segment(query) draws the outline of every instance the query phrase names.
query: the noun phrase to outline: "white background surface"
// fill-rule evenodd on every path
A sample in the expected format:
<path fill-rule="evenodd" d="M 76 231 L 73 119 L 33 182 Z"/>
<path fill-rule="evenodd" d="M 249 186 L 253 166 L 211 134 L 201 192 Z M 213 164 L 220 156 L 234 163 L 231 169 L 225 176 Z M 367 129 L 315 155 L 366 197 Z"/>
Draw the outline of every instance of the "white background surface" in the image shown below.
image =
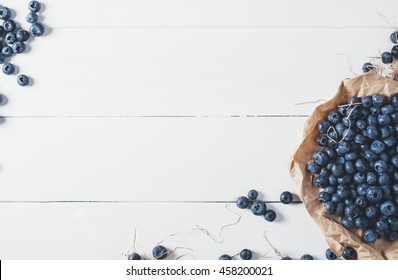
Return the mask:
<path fill-rule="evenodd" d="M 294 105 L 301 102 L 332 98 L 341 80 L 354 76 L 347 65 L 347 59 L 354 72 L 360 74 L 362 64 L 390 47 L 389 36 L 393 29 L 376 13 L 380 12 L 393 22 L 398 8 L 397 0 L 357 1 L 175 0 L 120 0 L 108 1 L 46 0 L 41 14 L 43 23 L 49 27 L 49 35 L 31 40 L 29 53 L 19 55 L 11 61 L 34 79 L 34 84 L 26 88 L 17 87 L 16 76 L 1 76 L 0 90 L 9 100 L 0 112 L 6 119 L 0 126 L 0 259 L 125 259 L 124 255 L 133 249 L 133 232 L 137 229 L 137 250 L 147 256 L 156 244 L 171 234 L 200 226 L 217 236 L 222 226 L 236 221 L 236 216 L 225 209 L 225 205 L 252 188 L 258 189 L 265 200 L 276 201 L 283 190 L 298 194 L 297 188 L 289 178 L 288 168 L 290 157 L 301 141 L 303 124 L 316 105 Z M 282 252 L 296 258 L 307 252 L 322 260 L 327 246 L 320 232 L 301 204 L 285 205 L 270 202 L 269 206 L 279 214 L 274 224 L 240 210 L 242 217 L 240 224 L 224 229 L 224 243 L 215 243 L 200 231 L 189 231 L 168 239 L 163 243 L 169 248 L 190 247 L 196 259 L 216 259 L 223 253 L 234 255 L 245 247 L 274 260 L 278 258 L 262 236 L 265 232 L 273 244 Z M 3 0 L 2 4 L 14 9 L 17 21 L 26 28 L 27 0 Z M 191 251 L 183 249 L 175 251 L 174 258 Z"/>

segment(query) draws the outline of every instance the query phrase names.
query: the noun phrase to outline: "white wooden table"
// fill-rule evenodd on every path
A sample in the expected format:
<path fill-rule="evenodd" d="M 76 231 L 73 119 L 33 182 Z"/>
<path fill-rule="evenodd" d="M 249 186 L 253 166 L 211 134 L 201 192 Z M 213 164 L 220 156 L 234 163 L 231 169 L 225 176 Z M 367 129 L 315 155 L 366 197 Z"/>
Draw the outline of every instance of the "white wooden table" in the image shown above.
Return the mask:
<path fill-rule="evenodd" d="M 341 80 L 353 77 L 346 60 L 359 75 L 362 64 L 381 51 L 390 49 L 389 35 L 393 30 L 376 12 L 392 20 L 397 19 L 398 2 L 393 0 L 367 1 L 339 1 L 195 0 L 84 0 L 45 0 L 42 16 L 50 31 L 48 35 L 30 42 L 31 50 L 12 59 L 21 71 L 33 77 L 35 84 L 26 88 L 18 87 L 15 76 L 1 76 L 0 92 L 7 96 L 8 104 L 0 108 L 5 121 L 0 127 L 0 259 L 125 259 L 125 254 L 133 249 L 133 234 L 137 230 L 136 247 L 141 254 L 149 255 L 153 246 L 171 234 L 199 226 L 216 236 L 223 225 L 236 221 L 236 216 L 224 206 L 253 187 L 258 189 L 266 201 L 276 201 L 283 190 L 299 193 L 288 174 L 289 158 L 300 143 L 304 122 L 316 104 L 294 105 L 301 102 L 332 98 Z M 245 247 L 272 259 L 278 259 L 263 237 L 264 232 L 280 251 L 296 259 L 307 252 L 322 260 L 327 246 L 320 232 L 301 204 L 285 205 L 270 202 L 269 206 L 279 214 L 278 218 L 273 224 L 231 205 L 242 216 L 240 224 L 224 229 L 224 243 L 216 243 L 199 231 L 187 231 L 163 242 L 168 248 L 189 247 L 196 259 L 217 259 L 222 253 L 235 254 Z M 3 0 L 2 4 L 14 9 L 17 21 L 28 27 L 25 21 L 28 0 Z M 178 249 L 173 258 L 191 251 Z"/>

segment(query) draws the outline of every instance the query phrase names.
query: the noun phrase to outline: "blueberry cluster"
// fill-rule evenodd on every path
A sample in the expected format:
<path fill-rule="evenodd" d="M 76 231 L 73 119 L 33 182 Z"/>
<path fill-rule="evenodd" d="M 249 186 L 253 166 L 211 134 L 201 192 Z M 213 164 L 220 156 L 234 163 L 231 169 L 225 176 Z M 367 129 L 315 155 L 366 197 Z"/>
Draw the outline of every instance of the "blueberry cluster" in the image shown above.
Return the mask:
<path fill-rule="evenodd" d="M 161 245 L 156 245 L 152 250 L 152 255 L 154 259 L 159 260 L 165 259 L 170 253 L 167 248 Z M 136 252 L 132 252 L 132 253 L 128 255 L 128 260 L 142 260 L 142 259 L 141 255 Z"/>
<path fill-rule="evenodd" d="M 266 203 L 262 200 L 258 199 L 258 192 L 255 190 L 250 190 L 247 196 L 242 196 L 237 199 L 236 204 L 238 208 L 242 209 L 246 209 L 250 208 L 253 214 L 257 216 L 263 216 L 266 221 L 272 222 L 276 219 L 277 215 L 275 211 L 271 209 L 267 209 Z M 280 196 L 280 201 L 285 204 L 289 204 L 293 201 L 293 197 L 291 193 L 285 190 Z"/>
<path fill-rule="evenodd" d="M 372 243 L 381 238 L 393 241 L 398 238 L 398 217 L 397 213 L 398 201 L 398 144 L 396 140 L 398 133 L 398 95 L 393 96 L 389 101 L 383 95 L 375 94 L 361 98 L 351 98 L 347 104 L 338 106 L 337 110 L 329 113 L 324 120 L 320 121 L 317 126 L 319 134 L 316 140 L 318 145 L 323 148 L 313 154 L 312 161 L 307 164 L 308 171 L 313 175 L 313 185 L 319 188 L 318 201 L 323 204 L 325 213 L 341 218 L 341 223 L 346 229 L 358 228 L 362 229 L 362 240 L 368 243 Z"/>
<path fill-rule="evenodd" d="M 38 17 L 37 12 L 39 12 L 41 8 L 41 4 L 36 1 L 31 1 L 28 5 L 29 11 L 30 11 L 26 18 L 26 21 L 31 24 L 29 31 L 17 27 L 17 25 L 11 18 L 12 13 L 10 9 L 6 7 L 0 7 L 0 20 L 4 20 L 0 28 L 0 64 L 4 64 L 2 69 L 4 74 L 9 75 L 14 74 L 15 70 L 15 66 L 11 63 L 9 61 L 13 55 L 24 53 L 26 51 L 26 47 L 25 43 L 30 39 L 31 35 L 37 37 L 41 36 L 45 33 L 45 28 L 42 24 L 38 22 Z M 17 77 L 17 83 L 21 86 L 27 86 L 30 81 L 29 77 L 23 74 L 22 74 Z"/>
<path fill-rule="evenodd" d="M 393 61 L 398 59 L 398 31 L 394 31 L 390 36 L 390 40 L 394 45 L 390 51 L 383 52 L 381 55 L 381 59 L 382 63 L 386 64 L 390 64 L 394 62 Z M 362 66 L 362 71 L 365 73 L 375 69 L 375 67 L 372 63 L 368 62 Z"/>
<path fill-rule="evenodd" d="M 253 252 L 249 249 L 243 249 L 239 254 L 241 260 L 251 260 L 253 257 Z M 224 254 L 219 257 L 219 260 L 232 260 L 233 258 L 233 257 L 227 254 Z"/>

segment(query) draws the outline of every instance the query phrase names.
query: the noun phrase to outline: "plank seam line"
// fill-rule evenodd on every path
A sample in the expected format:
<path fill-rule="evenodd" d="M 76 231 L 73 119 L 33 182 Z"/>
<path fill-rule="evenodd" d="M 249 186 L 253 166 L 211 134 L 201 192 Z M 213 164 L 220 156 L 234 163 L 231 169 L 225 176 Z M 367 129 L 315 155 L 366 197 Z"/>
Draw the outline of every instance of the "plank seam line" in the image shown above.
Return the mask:
<path fill-rule="evenodd" d="M 118 29 L 139 29 L 146 30 L 151 29 L 155 30 L 158 29 L 162 30 L 169 29 L 171 30 L 176 29 L 189 29 L 202 29 L 206 30 L 210 29 L 219 30 L 225 29 L 236 30 L 391 30 L 392 28 L 388 26 L 323 26 L 260 26 L 253 25 L 245 26 L 216 26 L 218 25 L 210 26 L 174 26 L 171 25 L 167 26 L 65 26 L 48 27 L 48 29 L 53 30 L 75 30 L 79 29 L 82 30 L 105 29 L 113 30 Z"/>
<path fill-rule="evenodd" d="M 96 115 L 88 116 L 90 115 L 82 116 L 77 115 L 75 116 L 71 115 L 71 116 L 28 116 L 1 116 L 1 118 L 6 119 L 18 119 L 29 118 L 33 119 L 46 118 L 306 118 L 310 116 L 306 114 L 264 114 L 254 115 L 250 114 L 246 115 L 247 114 L 243 115 L 107 115 L 109 116 L 103 115 Z"/>
<path fill-rule="evenodd" d="M 36 200 L 38 201 L 32 200 L 4 200 L 0 202 L 0 204 L 58 204 L 56 203 L 62 204 L 75 203 L 90 204 L 90 203 L 94 204 L 98 203 L 109 204 L 153 204 L 151 203 L 167 204 L 171 203 L 178 204 L 216 204 L 235 203 L 235 200 L 228 200 L 206 201 L 131 201 L 125 200 L 127 201 L 109 200 Z M 276 204 L 283 204 L 279 201 L 264 201 L 265 203 Z M 291 203 L 298 204 L 303 203 L 300 201 L 294 201 Z"/>

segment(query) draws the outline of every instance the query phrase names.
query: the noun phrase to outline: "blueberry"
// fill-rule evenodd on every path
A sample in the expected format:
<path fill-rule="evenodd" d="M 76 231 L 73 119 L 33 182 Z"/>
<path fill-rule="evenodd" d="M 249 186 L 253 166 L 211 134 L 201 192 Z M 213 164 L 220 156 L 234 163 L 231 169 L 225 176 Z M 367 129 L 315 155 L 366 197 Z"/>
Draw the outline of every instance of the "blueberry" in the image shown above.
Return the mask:
<path fill-rule="evenodd" d="M 391 99 L 391 105 L 396 108 L 398 107 L 398 94 L 396 94 L 392 96 Z"/>
<path fill-rule="evenodd" d="M 355 223 L 355 227 L 360 228 L 368 228 L 369 226 L 369 220 L 365 217 L 362 216 L 355 218 L 354 223 Z"/>
<path fill-rule="evenodd" d="M 0 64 L 4 63 L 5 57 L 3 54 L 0 54 Z"/>
<path fill-rule="evenodd" d="M 269 222 L 273 222 L 276 218 L 276 214 L 275 211 L 271 210 L 266 210 L 265 214 L 264 215 L 264 219 Z"/>
<path fill-rule="evenodd" d="M 220 260 L 232 260 L 232 257 L 226 254 L 224 254 L 220 256 L 219 259 Z"/>
<path fill-rule="evenodd" d="M 320 146 L 326 146 L 328 142 L 328 137 L 325 135 L 322 134 L 318 136 L 317 139 L 317 144 Z"/>
<path fill-rule="evenodd" d="M 134 252 L 128 255 L 128 260 L 141 260 L 141 257 L 138 253 Z"/>
<path fill-rule="evenodd" d="M 12 49 L 14 53 L 19 54 L 25 52 L 26 48 L 25 44 L 23 42 L 17 41 L 12 45 Z"/>
<path fill-rule="evenodd" d="M 398 217 L 396 216 L 392 216 L 388 218 L 387 221 L 389 225 L 390 230 L 397 231 L 398 229 Z"/>
<path fill-rule="evenodd" d="M 328 193 L 332 195 L 335 194 L 337 189 L 335 188 L 337 187 L 329 186 L 325 188 L 324 191 L 324 192 Z"/>
<path fill-rule="evenodd" d="M 362 154 L 365 159 L 371 162 L 377 160 L 378 158 L 378 157 L 375 153 L 370 150 L 366 149 L 367 150 L 364 150 Z M 376 141 L 378 141 L 377 139 Z"/>
<path fill-rule="evenodd" d="M 367 117 L 367 121 L 368 125 L 370 125 L 374 126 L 378 124 L 377 117 L 378 116 L 370 115 Z"/>
<path fill-rule="evenodd" d="M 381 55 L 381 59 L 384 64 L 389 64 L 393 62 L 393 56 L 391 52 L 383 52 Z"/>
<path fill-rule="evenodd" d="M 331 215 L 335 214 L 336 206 L 337 205 L 333 202 L 331 201 L 327 201 L 329 202 L 324 203 L 324 211 L 326 214 L 330 214 Z"/>
<path fill-rule="evenodd" d="M 359 173 L 354 174 L 354 182 L 359 185 L 360 184 L 362 184 L 366 182 L 366 178 L 364 174 L 359 172 Z"/>
<path fill-rule="evenodd" d="M 6 46 L 2 48 L 2 52 L 1 52 L 3 56 L 8 57 L 10 57 L 13 53 L 13 51 L 11 47 L 7 46 Z"/>
<path fill-rule="evenodd" d="M 373 106 L 377 107 L 381 107 L 383 105 L 384 101 L 384 96 L 380 94 L 376 93 L 373 95 L 372 96 L 372 102 Z"/>
<path fill-rule="evenodd" d="M 389 115 L 384 114 L 380 114 L 379 116 L 378 114 L 378 123 L 383 126 L 386 125 L 388 125 L 390 122 L 391 121 Z"/>
<path fill-rule="evenodd" d="M 30 37 L 30 35 L 28 31 L 21 29 L 17 31 L 16 35 L 16 39 L 21 42 L 23 42 L 27 41 Z"/>
<path fill-rule="evenodd" d="M 383 193 L 382 189 L 374 186 L 372 186 L 368 188 L 366 192 L 366 197 L 370 202 L 375 203 L 381 201 L 383 197 Z"/>
<path fill-rule="evenodd" d="M 152 252 L 152 256 L 157 260 L 164 259 L 168 256 L 169 252 L 168 251 L 165 247 L 161 245 L 157 245 L 157 246 L 153 248 Z"/>
<path fill-rule="evenodd" d="M 397 43 L 398 37 L 398 31 L 393 32 L 390 36 L 390 39 L 393 44 L 397 44 L 398 42 Z"/>
<path fill-rule="evenodd" d="M 393 112 L 390 116 L 393 123 L 396 124 L 398 123 L 398 112 Z"/>
<path fill-rule="evenodd" d="M 366 195 L 366 191 L 369 186 L 368 184 L 364 183 L 365 184 L 361 184 L 357 186 L 357 190 L 358 196 L 362 196 L 360 195 L 364 196 Z"/>
<path fill-rule="evenodd" d="M 41 4 L 37 1 L 31 1 L 28 5 L 28 7 L 31 12 L 35 12 L 35 13 L 39 12 L 41 8 Z"/>
<path fill-rule="evenodd" d="M 288 256 L 284 256 L 280 259 L 283 260 L 290 260 L 292 259 Z"/>
<path fill-rule="evenodd" d="M 248 196 L 249 200 L 253 200 L 252 201 L 257 199 L 258 195 L 258 192 L 255 190 L 253 189 L 248 192 Z"/>
<path fill-rule="evenodd" d="M 243 249 L 240 253 L 240 258 L 243 260 L 251 260 L 253 255 L 251 250 L 247 249 Z"/>
<path fill-rule="evenodd" d="M 383 140 L 384 144 L 388 147 L 392 147 L 394 146 L 396 142 L 395 137 L 388 137 L 388 138 Z"/>
<path fill-rule="evenodd" d="M 10 63 L 7 63 L 3 65 L 3 73 L 7 75 L 10 75 L 14 73 L 15 69 L 14 65 Z"/>
<path fill-rule="evenodd" d="M 305 254 L 301 256 L 300 260 L 314 260 L 314 258 L 309 254 Z"/>
<path fill-rule="evenodd" d="M 353 228 L 355 224 L 354 219 L 350 217 L 344 217 L 341 221 L 342 226 L 348 229 Z"/>
<path fill-rule="evenodd" d="M 11 32 L 8 32 L 5 36 L 5 40 L 7 44 L 12 44 L 17 40 L 16 37 L 15 33 Z"/>
<path fill-rule="evenodd" d="M 325 166 L 328 161 L 328 157 L 326 153 L 322 151 L 318 151 L 313 154 L 313 159 L 315 163 L 321 166 Z"/>
<path fill-rule="evenodd" d="M 356 123 L 357 128 L 359 128 L 361 130 L 365 130 L 367 126 L 367 125 L 366 121 L 362 120 L 358 120 Z"/>
<path fill-rule="evenodd" d="M 339 124 L 336 124 L 335 128 L 337 132 L 340 136 L 343 135 L 344 131 L 348 128 L 342 123 L 337 123 Z"/>
<path fill-rule="evenodd" d="M 386 172 L 388 167 L 386 162 L 382 160 L 379 160 L 374 163 L 374 169 L 377 173 L 381 173 Z"/>
<path fill-rule="evenodd" d="M 391 162 L 394 167 L 398 168 L 398 155 L 395 155 L 391 157 Z"/>
<path fill-rule="evenodd" d="M 328 177 L 330 174 L 329 170 L 325 167 L 322 167 L 320 172 L 319 174 L 324 177 Z"/>
<path fill-rule="evenodd" d="M 361 158 L 355 161 L 355 166 L 358 172 L 363 172 L 367 171 L 369 167 L 365 160 Z"/>
<path fill-rule="evenodd" d="M 330 123 L 327 121 L 320 121 L 317 126 L 318 132 L 321 133 L 326 133 L 328 130 L 330 126 Z"/>
<path fill-rule="evenodd" d="M 361 100 L 362 106 L 365 108 L 369 108 L 373 105 L 372 98 L 371 96 L 364 96 Z"/>
<path fill-rule="evenodd" d="M 36 22 L 37 23 L 32 24 L 30 28 L 30 32 L 32 36 L 39 37 L 43 35 L 45 31 L 45 27 L 40 23 Z"/>
<path fill-rule="evenodd" d="M 0 19 L 3 20 L 8 20 L 11 16 L 11 12 L 9 8 L 5 7 L 1 7 L 0 10 Z"/>
<path fill-rule="evenodd" d="M 380 209 L 380 211 L 383 215 L 387 216 L 391 216 L 395 214 L 396 212 L 396 208 L 395 204 L 391 201 L 385 201 L 381 204 Z"/>
<path fill-rule="evenodd" d="M 374 69 L 374 66 L 370 63 L 369 62 L 365 63 L 362 67 L 362 71 L 365 73 L 366 73 Z"/>
<path fill-rule="evenodd" d="M 373 229 L 368 229 L 366 230 L 365 230 L 362 236 L 364 241 L 367 243 L 374 243 L 377 239 L 377 232 Z"/>
<path fill-rule="evenodd" d="M 285 191 L 281 193 L 280 197 L 280 201 L 284 204 L 290 204 L 293 200 L 293 196 L 289 191 Z"/>
<path fill-rule="evenodd" d="M 388 233 L 387 238 L 389 241 L 394 241 L 398 239 L 398 233 L 396 231 L 392 231 Z"/>
<path fill-rule="evenodd" d="M 324 188 L 327 187 L 328 181 L 324 176 L 319 176 L 321 175 L 317 176 L 313 181 L 313 183 L 316 187 L 320 188 Z"/>
<path fill-rule="evenodd" d="M 345 204 L 343 202 L 339 202 L 336 207 L 335 211 L 334 216 L 342 216 L 345 210 Z"/>
<path fill-rule="evenodd" d="M 31 12 L 26 16 L 26 20 L 27 22 L 32 24 L 37 22 L 38 20 L 38 15 L 36 13 L 32 12 Z"/>
<path fill-rule="evenodd" d="M 377 220 L 375 224 L 376 228 L 376 230 L 382 231 L 386 231 L 387 230 L 389 226 L 387 220 L 382 218 L 381 218 Z"/>
<path fill-rule="evenodd" d="M 370 114 L 374 115 L 375 116 L 379 115 L 381 112 L 381 111 L 380 107 L 374 106 L 370 108 Z"/>
<path fill-rule="evenodd" d="M 344 199 L 348 198 L 350 194 L 348 188 L 344 186 L 340 185 L 339 185 L 337 189 L 337 193 L 340 197 Z"/>
<path fill-rule="evenodd" d="M 373 218 L 377 216 L 378 212 L 377 208 L 373 205 L 366 207 L 365 212 L 365 216 L 368 218 Z"/>
<path fill-rule="evenodd" d="M 346 161 L 344 165 L 345 167 L 345 171 L 349 174 L 353 174 L 357 171 L 356 170 L 353 163 L 351 162 L 353 161 Z M 351 178 L 348 174 L 347 176 L 348 180 L 346 180 L 346 183 L 349 183 L 351 180 Z"/>
<path fill-rule="evenodd" d="M 374 140 L 370 146 L 370 148 L 374 153 L 378 154 L 380 154 L 385 150 L 385 146 L 384 143 L 378 140 Z"/>
<path fill-rule="evenodd" d="M 365 208 L 367 205 L 367 200 L 365 196 L 363 195 L 358 195 L 355 199 L 355 204 L 360 207 L 363 208 Z"/>
<path fill-rule="evenodd" d="M 350 205 L 345 208 L 345 213 L 344 211 L 345 217 L 350 217 L 354 219 L 358 217 L 361 214 L 360 209 L 357 205 L 353 204 L 351 205 Z"/>
<path fill-rule="evenodd" d="M 237 207 L 241 209 L 245 209 L 248 208 L 248 207 L 250 203 L 249 199 L 246 197 L 242 196 L 238 198 L 236 202 Z"/>
<path fill-rule="evenodd" d="M 367 175 L 366 179 L 367 183 L 371 185 L 376 184 L 377 180 L 377 176 L 376 174 L 372 172 L 368 172 Z"/>
<path fill-rule="evenodd" d="M 335 260 L 337 259 L 337 255 L 333 253 L 331 249 L 329 248 L 328 248 L 325 253 L 326 258 L 329 260 Z"/>
<path fill-rule="evenodd" d="M 310 173 L 314 174 L 318 174 L 320 171 L 321 167 L 317 164 L 313 162 L 311 162 L 307 164 L 307 169 Z"/>
<path fill-rule="evenodd" d="M 267 210 L 266 205 L 263 201 L 259 200 L 254 200 L 251 206 L 251 210 L 253 214 L 257 216 L 264 215 L 266 210 Z"/>
<path fill-rule="evenodd" d="M 337 158 L 335 162 L 336 164 L 340 164 L 341 165 L 345 164 L 345 161 L 346 163 L 345 157 L 341 156 Z"/>
<path fill-rule="evenodd" d="M 339 155 L 342 155 L 348 152 L 349 152 L 350 148 L 350 144 L 349 143 L 345 141 L 341 141 L 338 145 L 338 146 L 336 150 Z"/>
<path fill-rule="evenodd" d="M 392 47 L 391 52 L 393 56 L 393 59 L 398 59 L 398 45 L 396 45 Z"/>
<path fill-rule="evenodd" d="M 327 120 L 330 122 L 328 123 L 334 124 L 338 124 L 336 123 L 340 122 L 341 118 L 337 112 L 333 111 L 331 112 L 327 115 Z"/>
<path fill-rule="evenodd" d="M 394 184 L 392 187 L 392 190 L 395 195 L 398 195 L 398 184 Z"/>
<path fill-rule="evenodd" d="M 15 30 L 16 26 L 15 22 L 13 20 L 9 19 L 3 22 L 3 28 L 5 32 L 11 32 Z"/>
<path fill-rule="evenodd" d="M 351 260 L 355 259 L 356 255 L 356 251 L 351 247 L 347 246 L 343 248 L 342 254 L 343 258 L 347 260 Z"/>
<path fill-rule="evenodd" d="M 365 138 L 366 137 L 360 134 L 357 134 L 354 139 L 355 143 L 360 144 L 365 144 L 367 141 L 367 139 Z"/>
<path fill-rule="evenodd" d="M 378 184 L 383 185 L 388 183 L 389 181 L 389 177 L 387 173 L 380 173 L 378 176 Z M 383 188 L 382 189 L 383 191 Z M 384 191 L 383 192 L 384 194 Z"/>
<path fill-rule="evenodd" d="M 337 157 L 337 154 L 335 150 L 329 147 L 326 147 L 324 151 L 327 155 L 329 159 L 333 159 Z"/>
<path fill-rule="evenodd" d="M 29 79 L 26 75 L 22 74 L 23 75 L 19 75 L 17 78 L 17 81 L 20 86 L 27 86 L 29 83 Z"/>
<path fill-rule="evenodd" d="M 377 128 L 373 125 L 369 125 L 366 130 L 366 136 L 371 139 L 377 139 L 378 137 L 378 132 Z"/>

